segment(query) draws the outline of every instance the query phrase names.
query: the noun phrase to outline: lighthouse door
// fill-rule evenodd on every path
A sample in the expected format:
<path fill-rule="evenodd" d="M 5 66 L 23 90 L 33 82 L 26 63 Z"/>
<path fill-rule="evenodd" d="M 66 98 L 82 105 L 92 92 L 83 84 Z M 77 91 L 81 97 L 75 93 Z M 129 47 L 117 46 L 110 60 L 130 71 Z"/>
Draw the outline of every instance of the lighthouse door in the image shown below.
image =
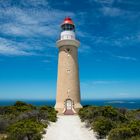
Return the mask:
<path fill-rule="evenodd" d="M 71 99 L 67 99 L 65 105 L 65 110 L 64 114 L 67 115 L 73 115 L 74 113 L 72 109 L 73 104 Z"/>
<path fill-rule="evenodd" d="M 72 108 L 72 102 L 69 98 L 67 101 L 66 99 L 66 108 L 67 110 L 71 110 Z"/>

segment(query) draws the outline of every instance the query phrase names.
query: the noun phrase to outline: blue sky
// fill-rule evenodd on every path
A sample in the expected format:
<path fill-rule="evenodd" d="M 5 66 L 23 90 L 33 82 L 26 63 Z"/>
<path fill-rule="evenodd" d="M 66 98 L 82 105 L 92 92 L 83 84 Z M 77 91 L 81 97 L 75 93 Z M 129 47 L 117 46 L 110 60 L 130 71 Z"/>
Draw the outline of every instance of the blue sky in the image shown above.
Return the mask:
<path fill-rule="evenodd" d="M 56 94 L 57 66 L 58 50 L 56 47 L 56 42 L 60 33 L 60 25 L 66 16 L 70 16 L 76 24 L 76 34 L 81 43 L 79 50 L 80 84 L 81 82 L 81 95 L 82 99 L 95 99 L 118 98 L 140 98 L 140 0 L 69 0 L 5 0 L 1 0 L 0 3 L 0 99 L 54 99 Z"/>

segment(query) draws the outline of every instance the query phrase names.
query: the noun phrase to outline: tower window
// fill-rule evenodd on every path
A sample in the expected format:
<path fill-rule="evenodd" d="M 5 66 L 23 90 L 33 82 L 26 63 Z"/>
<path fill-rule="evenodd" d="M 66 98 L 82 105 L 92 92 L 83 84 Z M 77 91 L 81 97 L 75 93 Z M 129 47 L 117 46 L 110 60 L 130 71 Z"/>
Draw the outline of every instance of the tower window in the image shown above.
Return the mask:
<path fill-rule="evenodd" d="M 70 70 L 68 68 L 67 73 L 70 73 Z"/>
<path fill-rule="evenodd" d="M 66 53 L 70 53 L 72 50 L 70 48 L 66 48 L 65 51 Z"/>
<path fill-rule="evenodd" d="M 70 50 L 71 49 L 67 48 L 67 51 L 70 52 Z"/>

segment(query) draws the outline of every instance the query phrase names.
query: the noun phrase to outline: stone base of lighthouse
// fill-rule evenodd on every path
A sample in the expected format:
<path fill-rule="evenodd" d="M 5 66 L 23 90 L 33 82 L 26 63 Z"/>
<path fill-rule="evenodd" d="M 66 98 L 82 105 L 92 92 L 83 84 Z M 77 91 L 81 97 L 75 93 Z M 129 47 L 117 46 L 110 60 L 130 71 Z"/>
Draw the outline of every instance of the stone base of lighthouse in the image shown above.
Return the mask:
<path fill-rule="evenodd" d="M 64 114 L 67 108 L 66 105 L 65 105 L 62 103 L 56 103 L 55 108 L 57 112 L 58 110 L 58 114 L 62 115 L 63 114 Z M 83 106 L 79 103 L 77 103 L 72 106 L 72 110 L 74 114 L 77 114 L 82 107 Z"/>

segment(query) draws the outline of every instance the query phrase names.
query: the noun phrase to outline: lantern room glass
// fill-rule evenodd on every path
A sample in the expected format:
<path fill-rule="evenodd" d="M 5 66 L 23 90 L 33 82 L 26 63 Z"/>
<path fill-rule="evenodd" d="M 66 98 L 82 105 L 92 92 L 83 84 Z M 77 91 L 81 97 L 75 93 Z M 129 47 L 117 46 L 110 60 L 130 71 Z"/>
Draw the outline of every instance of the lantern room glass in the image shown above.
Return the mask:
<path fill-rule="evenodd" d="M 64 24 L 61 26 L 63 32 L 64 31 L 75 31 L 75 29 L 74 25 L 70 24 Z"/>

